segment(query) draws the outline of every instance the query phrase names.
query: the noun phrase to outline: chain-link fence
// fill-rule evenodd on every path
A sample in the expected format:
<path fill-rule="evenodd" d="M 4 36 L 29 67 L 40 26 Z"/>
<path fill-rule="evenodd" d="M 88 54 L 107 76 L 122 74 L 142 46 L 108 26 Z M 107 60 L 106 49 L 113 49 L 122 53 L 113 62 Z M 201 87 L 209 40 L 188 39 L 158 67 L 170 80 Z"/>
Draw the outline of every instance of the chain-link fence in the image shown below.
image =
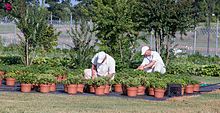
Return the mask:
<path fill-rule="evenodd" d="M 220 43 L 218 40 L 219 37 L 217 37 L 220 30 L 218 29 L 217 24 L 212 24 L 212 26 L 210 30 L 210 37 L 209 54 L 207 50 L 208 46 L 208 33 L 209 29 L 206 27 L 197 27 L 195 31 L 188 31 L 186 36 L 184 35 L 181 36 L 178 32 L 176 35 L 175 42 L 173 43 L 177 44 L 176 48 L 182 50 L 180 51 L 192 54 L 198 52 L 199 52 L 204 55 L 219 55 L 220 53 L 220 49 L 218 46 Z M 0 25 L 0 34 L 1 40 L 4 46 L 7 46 L 11 44 L 15 44 L 19 43 L 19 40 L 18 35 L 22 35 L 22 34 L 19 30 L 14 23 L 5 23 L 1 22 Z M 69 45 L 73 44 L 72 43 L 71 39 L 67 31 L 70 30 L 71 26 L 72 26 L 72 22 L 55 22 L 57 21 L 52 22 L 50 21 L 56 29 L 57 31 L 61 31 L 61 34 L 58 40 L 58 48 L 69 48 L 68 44 Z M 147 35 L 147 39 L 150 45 L 154 50 L 155 48 L 155 44 L 154 46 L 155 39 L 153 34 L 151 35 Z"/>
<path fill-rule="evenodd" d="M 176 45 L 175 48 L 175 50 L 179 50 L 182 52 L 188 53 L 190 54 L 194 54 L 197 52 L 204 55 L 212 55 L 210 56 L 218 55 L 219 57 L 220 53 L 220 49 L 219 47 L 220 43 L 219 38 L 219 34 L 218 34 L 220 31 L 217 26 L 217 24 L 214 25 L 213 24 L 210 30 L 206 27 L 197 27 L 194 31 L 190 31 L 186 32 L 186 35 L 181 35 L 180 33 L 176 33 L 176 37 L 174 40 L 174 44 L 171 45 Z M 151 35 L 148 35 L 147 38 L 152 49 L 155 49 L 155 38 L 152 32 Z M 208 34 L 210 33 L 209 44 L 209 48 L 208 45 Z"/>

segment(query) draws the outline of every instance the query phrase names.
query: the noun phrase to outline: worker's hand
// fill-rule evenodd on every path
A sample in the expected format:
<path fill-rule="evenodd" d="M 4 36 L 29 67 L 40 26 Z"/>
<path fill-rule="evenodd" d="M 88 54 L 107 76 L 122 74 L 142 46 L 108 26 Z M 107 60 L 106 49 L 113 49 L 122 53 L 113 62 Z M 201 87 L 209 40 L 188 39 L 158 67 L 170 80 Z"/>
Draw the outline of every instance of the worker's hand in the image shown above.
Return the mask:
<path fill-rule="evenodd" d="M 144 66 L 140 66 L 136 69 L 139 70 L 144 70 Z"/>
<path fill-rule="evenodd" d="M 109 74 L 105 77 L 107 77 L 111 79 L 114 75 L 115 74 Z"/>
<path fill-rule="evenodd" d="M 92 72 L 92 79 L 94 79 L 97 73 L 94 69 Z"/>

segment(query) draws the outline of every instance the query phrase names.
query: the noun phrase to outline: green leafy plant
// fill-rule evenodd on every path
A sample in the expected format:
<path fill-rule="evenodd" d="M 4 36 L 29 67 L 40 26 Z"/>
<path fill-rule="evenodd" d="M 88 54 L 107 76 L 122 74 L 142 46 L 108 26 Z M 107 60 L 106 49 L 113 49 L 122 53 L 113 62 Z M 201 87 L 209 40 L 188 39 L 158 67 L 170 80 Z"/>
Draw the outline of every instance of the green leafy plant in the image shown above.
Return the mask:
<path fill-rule="evenodd" d="M 88 86 L 94 85 L 94 80 L 92 79 L 88 79 L 87 81 L 86 79 L 86 84 L 90 85 Z"/>
<path fill-rule="evenodd" d="M 83 78 L 79 76 L 69 76 L 66 78 L 68 79 L 64 81 L 64 84 L 84 84 L 85 82 L 84 78 Z"/>
<path fill-rule="evenodd" d="M 37 78 L 36 74 L 30 73 L 29 74 L 25 74 L 21 75 L 18 77 L 18 81 L 21 83 L 30 84 L 36 83 L 37 79 Z"/>
<path fill-rule="evenodd" d="M 46 84 L 55 83 L 56 81 L 55 77 L 53 75 L 49 74 L 37 74 L 34 76 L 37 76 L 37 80 L 36 83 L 41 84 Z"/>
<path fill-rule="evenodd" d="M 122 77 L 118 76 L 118 74 L 117 74 L 114 79 L 113 81 L 112 79 L 112 84 L 122 84 Z"/>
<path fill-rule="evenodd" d="M 197 84 L 201 83 L 200 82 L 196 80 L 192 80 L 191 82 L 193 85 Z"/>
<path fill-rule="evenodd" d="M 19 76 L 14 72 L 10 72 L 6 73 L 4 77 L 7 78 L 15 78 L 15 79 Z"/>
<path fill-rule="evenodd" d="M 162 79 L 157 79 L 155 83 L 154 84 L 153 88 L 164 89 L 167 87 L 167 83 Z"/>
<path fill-rule="evenodd" d="M 98 77 L 94 79 L 93 84 L 94 86 L 99 87 L 100 86 L 108 84 L 107 83 L 107 81 L 102 77 Z"/>
<path fill-rule="evenodd" d="M 128 87 L 137 87 L 141 85 L 139 84 L 141 84 L 139 79 L 137 78 L 133 78 L 132 77 L 128 78 L 127 80 L 125 80 L 124 84 Z"/>

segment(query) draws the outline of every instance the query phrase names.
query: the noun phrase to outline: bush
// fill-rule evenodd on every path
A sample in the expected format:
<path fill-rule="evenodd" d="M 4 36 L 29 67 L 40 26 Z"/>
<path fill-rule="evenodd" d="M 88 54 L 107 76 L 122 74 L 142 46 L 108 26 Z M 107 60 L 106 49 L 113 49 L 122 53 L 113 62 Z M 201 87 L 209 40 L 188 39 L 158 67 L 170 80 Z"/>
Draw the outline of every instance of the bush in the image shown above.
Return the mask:
<path fill-rule="evenodd" d="M 41 84 L 46 84 L 55 83 L 56 81 L 55 77 L 50 74 L 38 74 L 34 75 L 38 77 L 37 78 L 36 83 Z"/>
<path fill-rule="evenodd" d="M 132 77 L 128 78 L 128 79 L 124 81 L 124 85 L 126 85 L 128 87 L 137 87 L 141 85 L 141 84 L 138 78 L 135 78 Z"/>
<path fill-rule="evenodd" d="M 9 65 L 18 64 L 22 64 L 22 60 L 20 56 L 0 56 L 0 63 Z"/>
<path fill-rule="evenodd" d="M 36 83 L 37 78 L 36 74 L 30 73 L 29 74 L 25 74 L 21 75 L 18 77 L 18 81 L 21 83 L 30 84 Z"/>

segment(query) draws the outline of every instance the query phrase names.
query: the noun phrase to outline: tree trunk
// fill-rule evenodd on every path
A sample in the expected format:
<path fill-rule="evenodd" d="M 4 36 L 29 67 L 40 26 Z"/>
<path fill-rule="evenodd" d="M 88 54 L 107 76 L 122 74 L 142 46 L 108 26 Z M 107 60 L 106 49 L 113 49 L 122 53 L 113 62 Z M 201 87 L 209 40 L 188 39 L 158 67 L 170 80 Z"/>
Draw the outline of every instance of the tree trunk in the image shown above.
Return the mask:
<path fill-rule="evenodd" d="M 25 65 L 28 66 L 29 64 L 29 48 L 28 50 L 29 46 L 29 41 L 30 40 L 26 39 L 25 44 Z"/>
<path fill-rule="evenodd" d="M 170 45 L 169 38 L 170 40 L 170 35 L 169 34 L 167 38 L 166 42 L 167 40 L 166 45 L 166 67 L 169 63 L 170 51 L 169 52 Z"/>
<path fill-rule="evenodd" d="M 120 39 L 119 37 L 119 42 L 120 54 L 121 60 L 123 63 L 123 52 L 121 40 L 122 36 L 119 35 Z"/>

